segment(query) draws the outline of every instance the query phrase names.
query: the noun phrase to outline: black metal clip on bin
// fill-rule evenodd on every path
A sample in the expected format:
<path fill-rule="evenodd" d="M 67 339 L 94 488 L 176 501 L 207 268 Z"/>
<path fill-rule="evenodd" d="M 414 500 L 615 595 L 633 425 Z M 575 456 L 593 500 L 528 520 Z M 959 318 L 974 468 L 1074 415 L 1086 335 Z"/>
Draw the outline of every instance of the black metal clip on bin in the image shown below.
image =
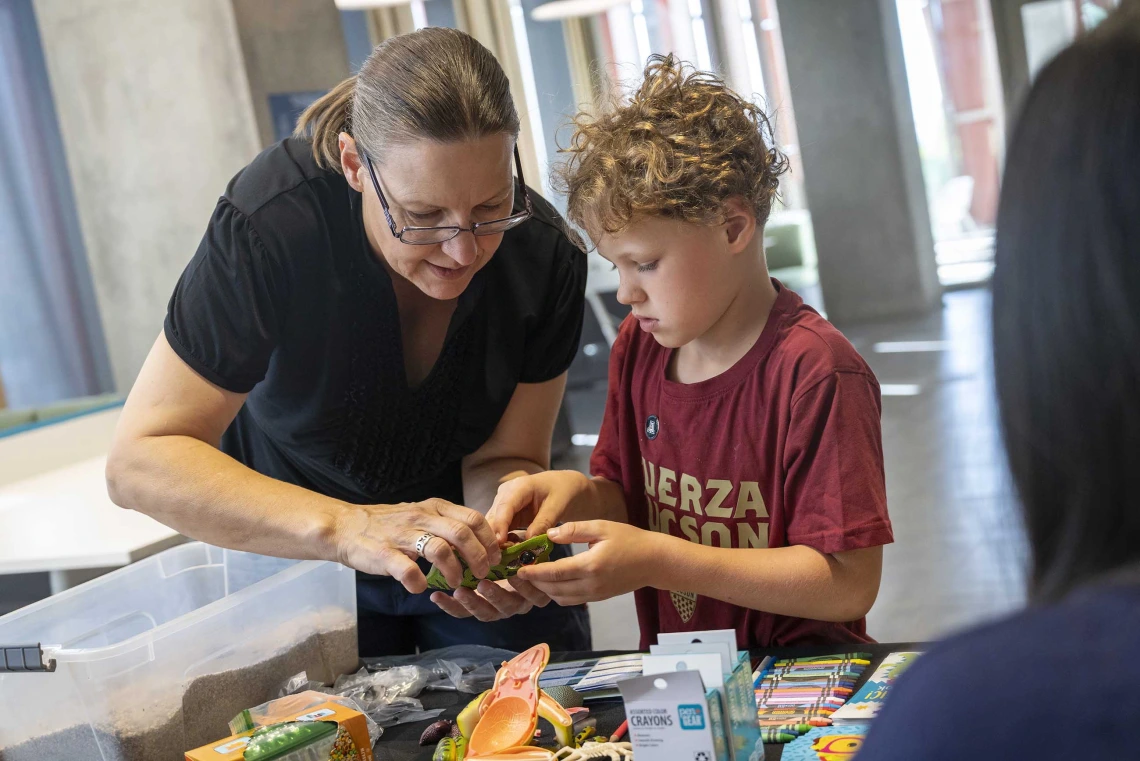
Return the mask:
<path fill-rule="evenodd" d="M 0 673 L 45 672 L 54 672 L 56 668 L 56 661 L 46 654 L 41 644 L 33 645 L 11 646 L 0 646 Z"/>

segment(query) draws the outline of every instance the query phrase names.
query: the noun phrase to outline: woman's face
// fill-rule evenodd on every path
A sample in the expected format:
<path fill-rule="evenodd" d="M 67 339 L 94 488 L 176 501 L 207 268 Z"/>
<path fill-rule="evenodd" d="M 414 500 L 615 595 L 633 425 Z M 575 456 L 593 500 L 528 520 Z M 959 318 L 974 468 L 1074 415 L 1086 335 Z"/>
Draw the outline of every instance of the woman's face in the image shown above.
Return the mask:
<path fill-rule="evenodd" d="M 404 227 L 429 227 L 455 225 L 469 229 L 473 224 L 510 216 L 516 184 L 512 174 L 514 138 L 506 133 L 444 144 L 424 139 L 393 147 L 380 156 L 371 155 L 376 177 L 387 202 L 398 233 Z M 488 263 L 502 241 L 502 234 L 478 236 L 466 231 L 446 242 L 428 245 L 407 245 L 393 236 L 365 162 L 357 151 L 353 138 L 343 133 L 340 139 L 342 169 L 351 186 L 362 193 L 365 226 L 372 248 L 379 252 L 391 270 L 415 285 L 423 293 L 437 300 L 455 299 L 465 290 L 475 273 Z"/>

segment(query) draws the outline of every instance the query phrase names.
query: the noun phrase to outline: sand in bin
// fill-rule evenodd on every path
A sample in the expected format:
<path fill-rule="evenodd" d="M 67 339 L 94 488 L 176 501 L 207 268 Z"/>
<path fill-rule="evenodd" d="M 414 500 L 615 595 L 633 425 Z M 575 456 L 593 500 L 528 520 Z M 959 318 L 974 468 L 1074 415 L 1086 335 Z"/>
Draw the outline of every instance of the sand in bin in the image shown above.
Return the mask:
<path fill-rule="evenodd" d="M 50 734 L 34 738 L 11 748 L 0 749 L 0 761 L 51 761 L 69 759 L 95 761 L 104 758 L 127 761 L 183 761 L 185 748 L 181 748 L 183 737 L 181 711 L 153 729 L 140 732 L 116 732 L 102 727 L 95 731 L 87 724 L 73 726 Z"/>
<path fill-rule="evenodd" d="M 323 661 L 319 643 L 319 635 L 314 634 L 284 653 L 248 667 L 199 677 L 189 684 L 183 696 L 182 713 L 185 730 L 185 750 L 199 747 L 229 735 L 228 723 L 240 711 L 260 704 L 271 698 L 284 679 Z"/>
<path fill-rule="evenodd" d="M 59 759 L 80 759 L 96 761 L 101 758 L 99 749 L 90 725 L 70 727 L 50 734 L 33 738 L 16 746 L 0 749 L 0 760 L 5 761 L 45 761 Z"/>
<path fill-rule="evenodd" d="M 183 761 L 186 751 L 229 736 L 228 722 L 241 711 L 272 699 L 284 680 L 305 670 L 313 679 L 330 682 L 338 675 L 355 671 L 359 662 L 356 625 L 311 635 L 279 654 L 249 666 L 198 677 L 188 684 L 182 698 L 181 708 L 148 729 L 99 726 L 93 734 L 90 726 L 83 724 L 31 739 L 19 745 L 0 749 L 0 761 L 51 761 L 69 759 L 98 761 L 101 757 L 99 745 L 109 761 Z"/>

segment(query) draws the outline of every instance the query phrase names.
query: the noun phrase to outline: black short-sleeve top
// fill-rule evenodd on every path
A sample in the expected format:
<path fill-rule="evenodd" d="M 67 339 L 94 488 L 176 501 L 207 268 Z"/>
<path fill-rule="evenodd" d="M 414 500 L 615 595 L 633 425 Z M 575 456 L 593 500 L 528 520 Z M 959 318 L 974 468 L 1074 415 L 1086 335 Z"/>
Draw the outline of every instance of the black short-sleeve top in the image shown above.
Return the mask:
<path fill-rule="evenodd" d="M 505 235 L 499 248 L 459 299 L 441 354 L 427 378 L 413 390 L 406 382 L 397 309 L 390 277 L 365 239 L 361 198 L 339 173 L 317 167 L 307 140 L 288 139 L 265 150 L 233 179 L 216 207 L 199 248 L 179 280 L 170 301 L 164 328 L 170 346 L 194 371 L 217 386 L 250 396 L 222 438 L 221 449 L 256 471 L 346 501 L 363 504 L 413 501 L 439 496 L 462 504 L 460 461 L 490 438 L 518 383 L 537 383 L 556 378 L 568 368 L 578 348 L 583 314 L 587 259 L 565 234 L 563 224 L 552 207 L 531 190 L 534 217 Z"/>

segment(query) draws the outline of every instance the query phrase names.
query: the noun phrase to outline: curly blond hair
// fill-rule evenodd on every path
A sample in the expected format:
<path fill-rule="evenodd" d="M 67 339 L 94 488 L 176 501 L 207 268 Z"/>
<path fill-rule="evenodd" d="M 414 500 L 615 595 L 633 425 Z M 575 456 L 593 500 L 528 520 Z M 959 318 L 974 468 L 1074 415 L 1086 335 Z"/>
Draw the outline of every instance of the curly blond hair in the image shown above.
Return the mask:
<path fill-rule="evenodd" d="M 708 225 L 723 223 L 723 203 L 736 196 L 749 203 L 760 226 L 766 224 L 781 176 L 788 168 L 787 158 L 775 148 L 771 124 L 763 111 L 728 88 L 723 80 L 668 56 L 654 55 L 649 58 L 642 81 L 626 103 L 612 107 L 595 116 L 581 111 L 573 120 L 574 132 L 568 147 L 559 150 L 568 157 L 553 170 L 555 187 L 567 196 L 569 218 L 596 238 L 601 234 L 621 232 L 640 217 L 655 216 Z"/>

